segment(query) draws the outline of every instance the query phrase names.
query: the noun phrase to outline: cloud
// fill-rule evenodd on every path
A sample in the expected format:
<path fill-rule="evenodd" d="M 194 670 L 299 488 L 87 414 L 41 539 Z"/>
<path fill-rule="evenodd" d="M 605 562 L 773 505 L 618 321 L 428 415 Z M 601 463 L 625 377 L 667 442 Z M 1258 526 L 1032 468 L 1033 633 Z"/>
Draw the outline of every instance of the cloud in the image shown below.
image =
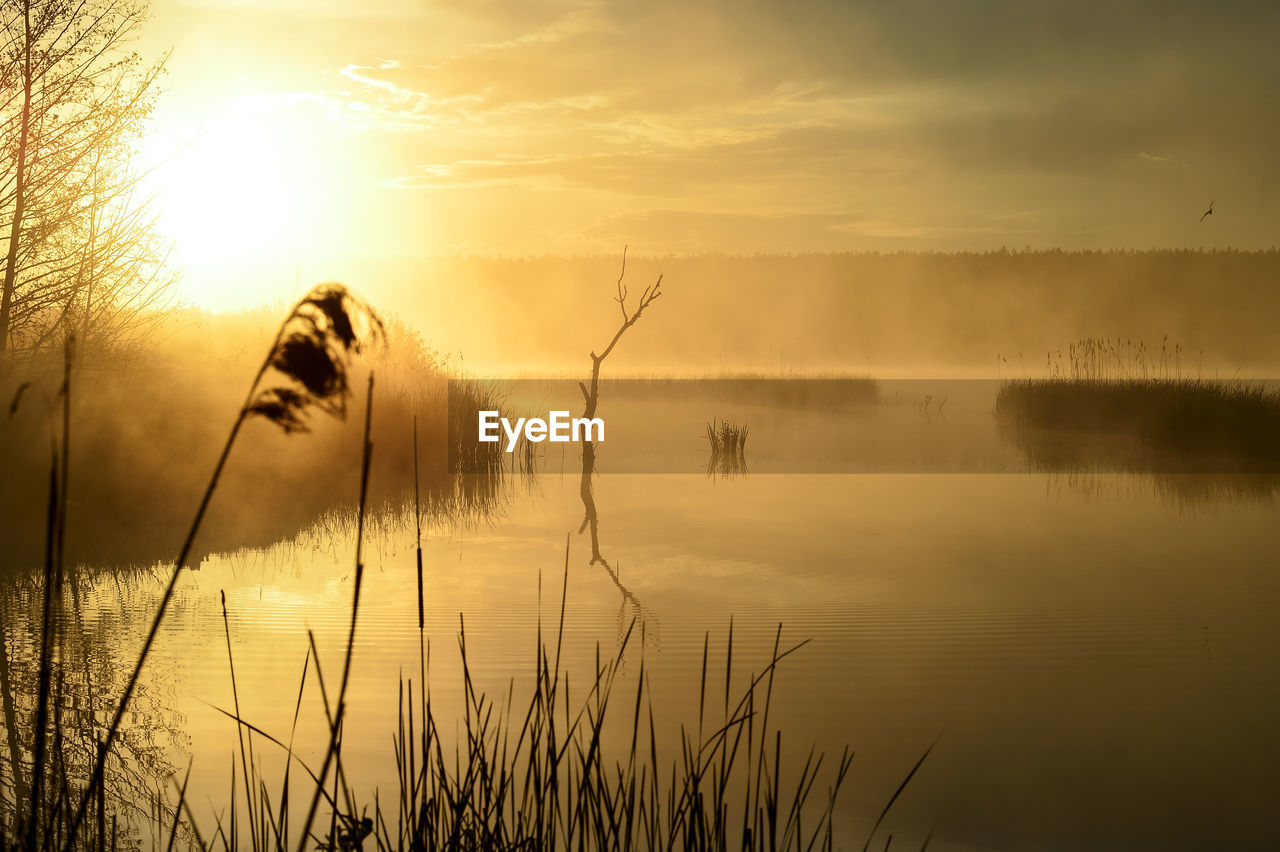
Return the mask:
<path fill-rule="evenodd" d="M 1143 151 L 1138 153 L 1137 158 L 1141 161 L 1152 166 L 1159 167 L 1184 166 L 1187 165 L 1171 154 L 1162 154 L 1158 153 L 1154 154 Z"/>
<path fill-rule="evenodd" d="M 479 55 L 537 45 L 556 45 L 583 35 L 608 32 L 614 29 L 602 13 L 603 5 L 599 3 L 584 3 L 549 23 L 500 41 L 469 45 L 462 53 L 468 55 Z"/>
<path fill-rule="evenodd" d="M 1209 10 L 1193 3 L 998 2 L 788 3 L 490 0 L 385 6 L 379 30 L 347 22 L 362 38 L 333 38 L 325 83 L 276 95 L 280 108 L 316 110 L 349 132 L 366 135 L 379 167 L 378 184 L 441 210 L 480 203 L 466 195 L 484 189 L 487 203 L 524 193 L 560 194 L 574 234 L 585 241 L 620 222 L 684 245 L 693 233 L 719 245 L 857 246 L 865 243 L 984 246 L 1000 237 L 1056 244 L 1200 239 L 1172 211 L 1178 198 L 1240 194 L 1280 181 L 1280 116 L 1263 81 L 1280 77 L 1280 65 L 1269 36 L 1280 24 L 1280 6 L 1247 2 Z M 1264 192 L 1241 216 L 1240 242 L 1274 239 Z"/>

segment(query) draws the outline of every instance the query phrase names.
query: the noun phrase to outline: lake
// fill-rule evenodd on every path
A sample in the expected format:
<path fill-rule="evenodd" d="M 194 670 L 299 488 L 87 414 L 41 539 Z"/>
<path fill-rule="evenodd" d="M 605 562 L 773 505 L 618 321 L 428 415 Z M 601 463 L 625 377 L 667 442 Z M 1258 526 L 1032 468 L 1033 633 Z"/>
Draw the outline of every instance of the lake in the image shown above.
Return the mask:
<path fill-rule="evenodd" d="M 861 848 L 879 812 L 926 748 L 934 748 L 884 820 L 875 844 L 940 849 L 1186 849 L 1280 846 L 1270 807 L 1279 795 L 1280 597 L 1277 484 L 1252 478 L 1037 468 L 997 429 L 990 414 L 994 382 L 883 382 L 875 402 L 770 404 L 748 397 L 634 388 L 600 402 L 611 432 L 599 447 L 594 485 L 599 563 L 586 530 L 575 447 L 545 446 L 537 476 L 511 476 L 483 518 L 431 518 L 423 530 L 425 637 L 430 643 L 430 685 L 438 719 L 463 712 L 457 633 L 462 616 L 473 681 L 495 699 L 514 689 L 518 709 L 532 679 L 538 630 L 554 638 L 564 588 L 564 668 L 586 685 L 597 653 L 610 658 L 628 635 L 617 688 L 629 697 L 642 664 L 650 683 L 657 730 L 676 758 L 680 726 L 697 723 L 705 640 L 709 649 L 709 693 L 717 706 L 724 694 L 726 645 L 733 634 L 730 690 L 736 697 L 775 646 L 809 642 L 779 664 L 771 721 L 784 733 L 784 770 L 797 774 L 812 746 L 832 764 L 846 744 L 856 755 L 836 812 L 837 846 Z M 201 819 L 226 810 L 236 726 L 214 707 L 232 710 L 283 741 L 290 736 L 312 629 L 330 691 L 338 676 L 351 611 L 355 518 L 340 512 L 323 516 L 273 546 L 212 552 L 183 578 L 132 715 L 130 748 L 191 777 L 188 798 Z M 364 582 L 343 751 L 347 779 L 358 791 L 395 790 L 399 679 L 419 680 L 415 531 L 411 502 L 379 506 L 366 528 Z M 134 656 L 167 573 L 165 567 L 86 568 L 63 626 L 98 681 Z M 708 474 L 704 422 L 713 416 L 750 423 L 746 474 Z M 32 584 L 19 578 L 5 584 L 4 617 L 10 660 L 31 657 Z M 302 758 L 319 762 L 327 730 L 313 668 L 309 670 L 293 739 Z M 553 403 L 567 390 L 514 383 L 511 397 Z M 268 778 L 278 778 L 279 750 L 255 737 Z M 221 600 L 224 591 L 238 694 L 233 699 Z"/>

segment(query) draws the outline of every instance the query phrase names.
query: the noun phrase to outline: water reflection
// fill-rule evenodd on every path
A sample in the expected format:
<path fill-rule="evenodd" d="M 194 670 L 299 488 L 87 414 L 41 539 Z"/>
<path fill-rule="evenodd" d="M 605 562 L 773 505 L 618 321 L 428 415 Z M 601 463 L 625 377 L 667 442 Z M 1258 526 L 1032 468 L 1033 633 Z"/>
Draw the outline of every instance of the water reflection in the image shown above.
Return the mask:
<path fill-rule="evenodd" d="M 48 736 L 51 742 L 46 771 L 49 800 L 41 807 L 53 809 L 58 791 L 68 784 L 73 790 L 86 783 L 128 671 L 131 651 L 138 645 L 157 591 L 157 576 L 149 570 L 96 570 L 83 568 L 66 580 L 54 637 L 56 666 L 52 690 Z M 107 808 L 119 818 L 120 846 L 130 846 L 140 830 L 168 807 L 156 796 L 191 746 L 177 698 L 182 659 L 168 656 L 135 691 L 126 734 L 118 740 L 107 769 Z M 6 572 L 0 575 L 0 704 L 4 717 L 5 735 L 0 748 L 0 825 L 17 826 L 29 807 L 27 779 L 31 777 L 35 736 L 34 725 L 44 589 L 38 573 Z M 186 602 L 180 601 L 175 605 L 180 613 Z"/>
<path fill-rule="evenodd" d="M 704 631 L 722 629 L 732 618 L 743 661 L 766 655 L 777 625 L 813 643 L 782 666 L 776 712 L 783 731 L 832 754 L 847 742 L 860 750 L 849 798 L 841 803 L 840 824 L 857 846 L 904 770 L 941 731 L 943 739 L 888 829 L 917 848 L 932 824 L 940 825 L 930 849 L 1001 848 L 1209 848 L 1277 838 L 1265 804 L 1280 787 L 1274 765 L 1277 653 L 1274 503 L 1223 504 L 1223 512 L 1181 518 L 1147 489 L 1102 504 L 1068 485 L 1068 476 L 751 476 L 716 482 L 697 472 L 684 477 L 598 475 L 600 448 L 585 476 L 542 476 L 528 493 L 515 492 L 499 521 L 451 536 L 439 530 L 424 536 L 427 636 L 446 649 L 456 639 L 457 613 L 464 610 L 480 681 L 495 694 L 525 671 L 537 620 L 537 574 L 559 570 L 566 530 L 581 529 L 592 570 L 571 572 L 564 644 L 575 671 L 592 669 L 590 649 L 616 635 L 615 607 L 630 621 L 642 604 L 662 615 L 662 646 L 645 661 L 659 695 L 659 727 L 694 718 Z M 187 577 L 154 674 L 167 679 L 147 695 L 165 703 L 169 726 L 184 729 L 166 762 L 182 766 L 184 750 L 194 755 L 202 802 L 227 796 L 228 723 L 199 703 L 231 704 L 217 595 L 226 588 L 245 716 L 274 734 L 290 730 L 308 629 L 314 629 L 325 660 L 339 653 L 349 606 L 350 531 L 337 516 L 317 530 L 271 548 L 215 557 Z M 351 724 L 343 760 L 360 790 L 396 789 L 387 731 L 396 729 L 394 686 L 401 672 L 416 672 L 418 644 L 411 509 L 372 520 Z M 156 589 L 146 573 L 131 581 L 103 572 L 80 596 L 84 634 L 101 660 L 126 658 Z M 325 728 L 318 698 L 308 693 L 296 742 L 323 741 Z M 459 678 L 440 652 L 430 677 L 443 708 Z M 8 626 L 34 591 L 6 590 L 3 615 Z M 8 661 L 18 640 L 10 626 L 5 635 Z M 1139 789 L 1146 809 L 1124 806 Z M 1138 483 L 1135 477 L 1109 475 L 1108 483 Z"/>
<path fill-rule="evenodd" d="M 595 500 L 593 482 L 595 474 L 595 443 L 589 442 L 583 444 L 581 473 L 579 483 L 579 494 L 583 507 L 583 519 L 578 531 L 579 536 L 589 530 L 591 550 L 590 566 L 600 566 L 621 594 L 617 618 L 618 639 L 620 643 L 630 624 L 636 621 L 642 636 L 656 641 L 657 619 L 622 581 L 619 572 L 620 567 L 610 563 L 601 553 L 599 537 L 599 516 Z"/>
<path fill-rule="evenodd" d="M 1192 511 L 1224 508 L 1233 504 L 1249 504 L 1270 505 L 1280 497 L 1280 476 L 1261 474 L 1095 473 L 1068 472 L 1050 474 L 1048 485 L 1057 484 L 1086 499 L 1098 501 L 1124 502 L 1155 500 L 1172 505 L 1180 510 Z"/>
<path fill-rule="evenodd" d="M 1067 486 L 1084 496 L 1099 499 L 1147 499 L 1148 495 L 1183 508 L 1205 507 L 1235 502 L 1250 503 L 1272 503 L 1280 496 L 1280 474 L 1243 471 L 1228 456 L 1154 455 L 1138 446 L 1133 437 L 1031 428 L 1018 423 L 1000 423 L 1001 436 L 1021 452 L 1032 470 L 1064 477 Z"/>

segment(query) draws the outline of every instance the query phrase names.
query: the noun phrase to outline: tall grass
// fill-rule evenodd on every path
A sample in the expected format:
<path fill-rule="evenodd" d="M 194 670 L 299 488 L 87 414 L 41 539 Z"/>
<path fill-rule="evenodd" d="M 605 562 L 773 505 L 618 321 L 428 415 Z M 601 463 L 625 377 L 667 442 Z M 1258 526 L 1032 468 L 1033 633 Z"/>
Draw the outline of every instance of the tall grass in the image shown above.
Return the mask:
<path fill-rule="evenodd" d="M 388 754 L 397 772 L 392 789 L 367 792 L 348 783 L 341 740 L 347 722 L 340 693 L 311 636 L 296 692 L 292 726 L 282 732 L 266 731 L 243 716 L 225 598 L 222 615 L 231 680 L 230 706 L 222 712 L 236 728 L 230 774 L 216 812 L 207 813 L 187 796 L 184 771 L 175 776 L 168 799 L 151 801 L 145 830 L 153 847 L 209 850 L 344 849 L 737 849 L 749 850 L 857 848 L 837 807 L 852 768 L 852 752 L 823 756 L 806 747 L 796 754 L 794 735 L 778 728 L 774 709 L 787 659 L 807 643 L 786 644 L 780 625 L 768 653 L 749 671 L 730 626 L 722 657 L 712 653 L 712 636 L 704 638 L 696 709 L 673 736 L 670 717 L 663 719 L 636 622 L 625 632 L 614 652 L 573 671 L 572 691 L 565 626 L 569 554 L 567 541 L 558 620 L 552 630 L 537 632 L 527 680 L 496 697 L 476 686 L 465 623 L 459 619 L 458 641 L 463 699 L 460 713 L 434 698 L 429 679 L 429 649 L 420 643 L 419 677 L 399 680 L 399 715 Z M 308 680 L 318 684 L 331 739 L 319 764 L 300 758 L 294 736 Z M 114 826 L 115 812 L 102 806 L 94 815 L 102 828 L 85 832 L 68 848 L 100 850 L 129 842 Z M 923 755 L 886 802 L 877 827 L 924 760 Z M 119 791 L 104 783 L 95 795 L 97 802 L 118 802 Z M 309 827 L 297 805 L 318 801 Z M 266 750 L 284 755 L 286 762 L 269 770 Z M 38 849 L 57 849 L 61 826 Z M 352 643 L 337 663 L 345 670 Z M 352 624 L 360 599 L 352 594 Z"/>
<path fill-rule="evenodd" d="M 1078 380 L 1113 380 L 1182 379 L 1182 343 L 1174 341 L 1172 347 L 1166 333 L 1162 338 L 1158 354 L 1141 339 L 1089 337 L 1079 339 L 1069 344 L 1065 354 L 1060 350 L 1046 353 L 1046 369 L 1050 378 L 1068 378 Z"/>
<path fill-rule="evenodd" d="M 307 784 L 330 809 L 329 830 L 292 837 L 288 828 L 288 768 L 276 803 L 260 792 L 248 811 L 253 825 L 266 828 L 253 848 L 354 849 L 371 840 L 378 850 L 545 849 L 617 850 L 648 849 L 830 850 L 849 843 L 837 830 L 837 803 L 854 759 L 847 747 L 834 761 L 810 750 L 804 760 L 786 759 L 788 738 L 770 720 L 779 664 L 806 644 L 784 645 L 779 625 L 770 654 L 757 672 L 735 671 L 735 648 L 731 624 L 721 673 L 711 657 L 709 634 L 704 640 L 696 719 L 689 719 L 673 744 L 660 737 L 644 647 L 632 688 L 619 685 L 636 626 L 627 630 L 613 655 L 603 659 L 598 645 L 591 674 L 572 692 L 564 657 L 569 545 L 566 540 L 565 574 L 557 626 L 551 635 L 538 630 L 529 693 L 513 686 L 495 699 L 476 686 L 468 653 L 465 623 L 460 617 L 458 638 L 463 694 L 461 719 L 441 718 L 427 680 L 429 652 L 420 644 L 420 680 L 401 678 L 393 748 L 398 784 L 387 798 L 375 791 L 371 800 L 343 782 L 326 789 L 324 767 L 315 772 L 294 753 L 292 738 L 279 740 L 232 713 L 226 715 L 281 750 L 310 779 Z M 868 846 L 888 811 L 929 754 L 927 749 L 888 800 L 866 841 Z M 323 669 L 313 641 L 308 660 L 325 695 Z M 336 765 L 336 778 L 343 778 L 340 749 L 331 746 L 323 761 Z M 270 789 L 258 771 L 246 775 L 263 791 Z"/>
<path fill-rule="evenodd" d="M 692 399 L 700 402 L 711 401 L 793 410 L 830 410 L 839 411 L 874 406 L 882 401 L 882 390 L 878 379 L 854 374 L 814 372 L 777 374 L 732 372 L 727 374 L 675 379 L 667 378 L 625 378 L 611 379 L 604 382 L 611 394 L 627 398 Z"/>
<path fill-rule="evenodd" d="M 506 471 L 528 474 L 534 473 L 536 466 L 535 445 L 521 437 L 513 453 L 505 453 L 505 438 L 497 442 L 479 442 L 478 437 L 478 416 L 480 411 L 498 411 L 506 413 L 509 407 L 506 395 L 497 384 L 461 376 L 448 379 L 445 409 L 447 419 L 446 446 L 449 473 L 498 478 Z"/>
<path fill-rule="evenodd" d="M 17 816 L 18 831 L 27 850 L 60 848 L 68 850 L 93 839 L 93 822 L 86 822 L 94 805 L 98 807 L 97 825 L 102 826 L 107 764 L 146 663 L 224 466 L 245 421 L 259 416 L 290 432 L 307 431 L 307 416 L 313 410 L 344 417 L 349 393 L 348 364 L 351 357 L 361 351 L 365 339 L 380 337 L 383 324 L 371 310 L 336 283 L 315 287 L 294 306 L 279 330 L 252 383 L 230 431 L 178 555 L 137 658 L 99 745 L 87 781 L 82 787 L 63 774 L 51 807 L 46 808 L 44 788 L 50 688 L 53 682 L 57 619 L 55 604 L 61 592 L 61 557 L 66 507 L 58 495 L 65 497 L 68 465 L 71 347 L 68 340 L 62 392 L 63 407 L 62 456 L 54 452 L 51 466 L 40 671 L 34 733 L 31 798 L 25 813 Z M 60 718 L 56 713 L 52 731 L 56 743 L 61 740 Z M 102 829 L 95 834 L 101 842 Z"/>
<path fill-rule="evenodd" d="M 994 410 L 998 421 L 1033 458 L 1051 467 L 1093 456 L 1111 467 L 1198 472 L 1250 473 L 1280 472 L 1280 394 L 1256 384 L 1193 379 L 1122 379 L 1052 378 L 1007 380 L 998 391 Z"/>
<path fill-rule="evenodd" d="M 217 356 L 239 341 L 223 317 L 207 329 L 182 333 L 183 347 L 169 355 L 126 368 L 77 354 L 71 480 L 75 534 L 68 536 L 65 563 L 125 566 L 170 562 L 178 550 L 245 390 L 278 328 L 263 328 L 251 343 L 255 360 L 237 354 L 232 363 Z M 317 516 L 336 511 L 351 512 L 355 491 L 314 486 L 332 480 L 332 471 L 350 469 L 349 447 L 358 443 L 359 418 L 313 417 L 305 441 L 274 433 L 275 426 L 250 421 L 227 463 L 190 560 L 195 566 L 210 554 L 271 545 L 309 527 Z M 449 384 L 488 383 L 447 372 L 450 366 L 401 333 L 388 346 L 365 351 L 352 373 L 374 370 L 378 378 L 374 417 L 376 453 L 371 478 L 370 507 L 409 502 L 410 447 L 421 445 L 421 501 L 428 521 L 474 523 L 472 508 L 501 512 L 501 506 L 485 507 L 486 500 L 505 493 L 490 482 L 461 496 L 448 466 L 446 409 Z M 0 467 L 5 473 L 0 493 L 0 532 L 6 568 L 42 572 L 44 561 L 44 497 L 47 483 L 49 411 L 56 426 L 61 367 L 51 356 L 21 370 L 28 383 L 13 417 L 0 408 Z M 4 409 L 12 406 L 14 383 L 1 380 Z M 410 443 L 413 414 L 419 415 L 419 442 Z M 76 505 L 92 506 L 92 511 L 76 512 Z M 259 512 L 240 511 L 245 506 L 261 507 Z"/>
<path fill-rule="evenodd" d="M 746 442 L 750 430 L 747 424 L 740 425 L 732 421 L 713 421 L 705 425 L 710 454 L 707 468 L 708 472 L 723 475 L 743 474 L 748 473 L 745 452 Z"/>

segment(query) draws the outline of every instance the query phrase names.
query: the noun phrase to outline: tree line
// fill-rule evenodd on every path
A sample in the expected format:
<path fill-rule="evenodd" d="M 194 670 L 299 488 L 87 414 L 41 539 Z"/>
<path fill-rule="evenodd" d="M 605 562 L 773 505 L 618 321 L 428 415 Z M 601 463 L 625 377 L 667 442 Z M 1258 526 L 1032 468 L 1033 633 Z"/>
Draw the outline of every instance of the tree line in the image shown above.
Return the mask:
<path fill-rule="evenodd" d="M 144 337 L 171 291 L 175 277 L 138 161 L 137 144 L 156 103 L 165 58 L 148 63 L 132 48 L 148 9 L 134 0 L 0 0 L 0 241 L 2 288 L 0 295 L 0 366 L 58 347 L 67 336 L 76 336 L 80 350 L 107 352 L 126 347 Z"/>

